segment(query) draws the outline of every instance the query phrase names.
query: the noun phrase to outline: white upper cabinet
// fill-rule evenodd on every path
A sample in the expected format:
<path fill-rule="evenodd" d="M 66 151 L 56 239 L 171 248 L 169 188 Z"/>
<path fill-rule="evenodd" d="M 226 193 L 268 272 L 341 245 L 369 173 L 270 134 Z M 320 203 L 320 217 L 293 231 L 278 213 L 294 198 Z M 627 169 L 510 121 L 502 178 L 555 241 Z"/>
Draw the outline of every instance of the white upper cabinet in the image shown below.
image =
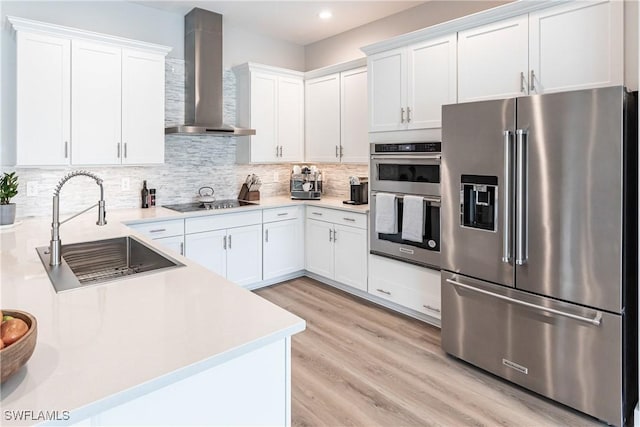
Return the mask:
<path fill-rule="evenodd" d="M 68 165 L 70 160 L 69 146 L 70 140 L 70 40 L 59 37 L 19 32 L 17 36 L 17 133 L 17 164 L 25 166 L 38 165 Z"/>
<path fill-rule="evenodd" d="M 458 35 L 458 102 L 463 102 L 519 96 L 527 93 L 528 47 L 528 21 L 527 16 L 521 16 L 461 32 Z"/>
<path fill-rule="evenodd" d="M 306 161 L 317 162 L 367 163 L 369 154 L 367 113 L 368 109 L 367 82 L 367 68 L 363 66 L 363 59 L 327 68 L 335 72 L 317 77 L 309 78 L 305 81 L 306 93 L 305 115 L 306 119 L 305 133 Z M 311 76 L 327 72 L 327 69 L 310 71 Z"/>
<path fill-rule="evenodd" d="M 7 17 L 17 33 L 16 63 L 17 67 L 17 123 L 16 164 L 23 166 L 137 164 L 162 163 L 164 159 L 164 58 L 171 48 L 14 17 Z"/>
<path fill-rule="evenodd" d="M 367 163 L 369 159 L 368 118 L 367 67 L 361 67 L 356 69 L 347 71 L 341 73 L 340 121 L 341 161 L 345 163 Z"/>
<path fill-rule="evenodd" d="M 529 93 L 546 93 L 595 87 L 623 84 L 623 1 L 580 1 L 539 11 L 529 14 L 529 56 L 530 80 Z"/>
<path fill-rule="evenodd" d="M 456 102 L 457 97 L 456 90 L 456 36 L 455 34 L 444 37 L 436 38 L 373 55 L 368 58 L 370 107 L 369 116 L 369 130 L 373 132 L 415 129 L 437 128 L 441 126 L 441 105 Z"/>
<path fill-rule="evenodd" d="M 458 99 L 462 102 L 555 92 L 621 84 L 623 80 L 623 3 L 618 1 L 578 1 L 547 8 L 524 15 L 460 32 L 458 43 Z"/>
<path fill-rule="evenodd" d="M 241 163 L 264 162 L 302 161 L 304 142 L 304 94 L 303 73 L 290 70 L 251 63 L 247 63 L 233 68 L 237 78 L 236 84 L 237 96 L 237 120 L 239 126 L 256 129 L 256 135 L 237 138 L 237 161 Z"/>
<path fill-rule="evenodd" d="M 72 106 L 71 110 L 72 164 L 119 164 L 122 156 L 121 135 L 122 102 L 121 89 L 121 49 L 110 45 L 74 40 L 72 44 Z"/>
<path fill-rule="evenodd" d="M 165 84 L 164 61 L 164 55 L 128 49 L 123 49 L 122 56 L 122 164 L 137 164 L 164 163 L 164 109 L 165 103 L 164 90 Z"/>
<path fill-rule="evenodd" d="M 305 117 L 306 121 L 305 132 L 306 160 L 314 162 L 339 162 L 340 132 L 340 72 L 329 75 L 305 81 Z"/>

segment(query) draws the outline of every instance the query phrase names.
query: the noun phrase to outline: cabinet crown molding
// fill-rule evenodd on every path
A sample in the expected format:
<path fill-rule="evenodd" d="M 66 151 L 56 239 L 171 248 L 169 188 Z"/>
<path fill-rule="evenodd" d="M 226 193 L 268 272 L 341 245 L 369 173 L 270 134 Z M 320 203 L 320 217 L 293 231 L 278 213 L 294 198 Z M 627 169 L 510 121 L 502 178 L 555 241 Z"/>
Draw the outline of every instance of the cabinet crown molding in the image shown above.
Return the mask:
<path fill-rule="evenodd" d="M 535 1 L 519 0 L 507 4 L 441 23 L 362 47 L 361 49 L 367 56 L 416 43 L 432 38 L 457 32 L 536 11 L 566 3 L 574 0 L 543 0 Z"/>
<path fill-rule="evenodd" d="M 7 16 L 7 19 L 15 31 L 21 31 L 56 36 L 71 39 L 80 39 L 93 41 L 116 45 L 120 47 L 146 51 L 161 54 L 166 56 L 172 49 L 171 47 L 145 42 L 125 38 L 101 33 L 53 24 L 12 16 Z"/>
<path fill-rule="evenodd" d="M 366 67 L 367 63 L 366 61 L 366 57 L 362 57 L 357 59 L 335 64 L 305 72 L 304 75 L 305 80 L 312 79 L 317 77 L 321 77 L 339 72 L 348 71 L 353 69 L 362 67 Z"/>
<path fill-rule="evenodd" d="M 255 63 L 251 62 L 241 64 L 232 67 L 233 72 L 237 75 L 242 74 L 253 72 L 263 72 L 288 77 L 304 78 L 304 72 L 278 67 Z"/>

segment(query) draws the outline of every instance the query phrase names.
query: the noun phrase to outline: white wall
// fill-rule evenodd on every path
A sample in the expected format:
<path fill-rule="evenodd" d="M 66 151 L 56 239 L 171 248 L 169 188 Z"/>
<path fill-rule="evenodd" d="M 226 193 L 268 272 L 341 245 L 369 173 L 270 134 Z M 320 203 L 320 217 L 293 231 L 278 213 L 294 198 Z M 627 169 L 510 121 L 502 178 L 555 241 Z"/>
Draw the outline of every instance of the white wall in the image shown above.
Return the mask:
<path fill-rule="evenodd" d="M 363 57 L 364 53 L 359 49 L 361 47 L 396 36 L 444 22 L 504 4 L 512 0 L 503 0 L 493 1 L 485 0 L 465 1 L 467 0 L 453 1 L 432 0 L 421 5 L 323 40 L 305 46 L 305 65 L 307 71 Z"/>

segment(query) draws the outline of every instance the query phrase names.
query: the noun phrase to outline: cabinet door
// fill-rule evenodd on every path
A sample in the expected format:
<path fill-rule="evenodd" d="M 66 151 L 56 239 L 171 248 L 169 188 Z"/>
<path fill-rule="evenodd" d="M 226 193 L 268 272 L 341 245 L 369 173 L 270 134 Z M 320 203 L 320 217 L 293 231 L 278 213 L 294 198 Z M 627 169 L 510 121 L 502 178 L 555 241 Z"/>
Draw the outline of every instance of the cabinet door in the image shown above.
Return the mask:
<path fill-rule="evenodd" d="M 184 255 L 184 236 L 173 236 L 169 237 L 154 239 L 154 241 L 158 243 L 162 246 L 175 252 L 181 255 Z"/>
<path fill-rule="evenodd" d="M 341 73 L 340 108 L 341 119 L 340 121 L 342 154 L 341 161 L 348 163 L 367 163 L 369 158 L 368 124 L 367 120 L 368 114 L 367 71 L 366 67 L 362 67 L 357 69 L 346 71 Z"/>
<path fill-rule="evenodd" d="M 241 227 L 227 230 L 227 279 L 242 286 L 253 284 L 262 280 L 262 225 L 255 225 L 251 226 Z"/>
<path fill-rule="evenodd" d="M 276 161 L 277 159 L 275 151 L 277 147 L 277 113 L 278 107 L 277 100 L 278 78 L 274 75 L 259 73 L 251 73 L 251 124 L 256 131 L 256 135 L 251 137 L 251 162 L 270 161 Z"/>
<path fill-rule="evenodd" d="M 71 160 L 72 164 L 120 164 L 122 155 L 121 130 L 121 48 L 84 41 L 72 40 L 72 70 L 71 135 L 72 139 Z"/>
<path fill-rule="evenodd" d="M 122 55 L 122 164 L 137 164 L 164 163 L 164 56 L 156 54 L 124 49 Z"/>
<path fill-rule="evenodd" d="M 528 55 L 528 18 L 526 15 L 459 32 L 458 36 L 458 101 L 463 102 L 519 96 L 527 93 Z"/>
<path fill-rule="evenodd" d="M 400 130 L 405 129 L 407 99 L 406 95 L 407 87 L 407 61 L 405 48 L 401 48 L 368 56 L 369 128 L 370 132 Z"/>
<path fill-rule="evenodd" d="M 334 279 L 334 255 L 333 232 L 333 224 L 310 219 L 307 219 L 306 225 L 305 242 L 305 264 L 306 270 L 328 278 Z"/>
<path fill-rule="evenodd" d="M 441 128 L 441 108 L 443 104 L 455 103 L 457 99 L 457 67 L 456 34 L 444 37 L 409 46 L 408 51 L 408 105 L 407 120 L 409 129 L 432 128 Z"/>
<path fill-rule="evenodd" d="M 335 266 L 335 280 L 339 282 L 361 290 L 367 292 L 367 231 L 363 229 L 338 225 L 334 225 Z"/>
<path fill-rule="evenodd" d="M 303 245 L 304 237 L 302 233 L 302 221 L 297 219 L 291 220 L 281 221 L 264 224 L 263 253 L 263 279 L 267 280 L 305 269 L 304 268 Z"/>
<path fill-rule="evenodd" d="M 186 257 L 200 264 L 206 268 L 224 277 L 227 277 L 227 271 L 226 230 L 212 231 L 194 234 L 189 234 L 185 236 L 185 251 Z"/>
<path fill-rule="evenodd" d="M 305 81 L 306 93 L 305 98 L 306 126 L 305 130 L 306 152 L 306 160 L 314 162 L 339 162 L 340 130 L 340 75 L 339 73 Z"/>
<path fill-rule="evenodd" d="M 530 14 L 529 27 L 529 38 L 530 70 L 535 76 L 530 85 L 530 93 L 546 93 L 623 84 L 623 2 L 615 1 L 585 1 L 566 4 Z"/>
<path fill-rule="evenodd" d="M 277 139 L 276 143 L 280 146 L 279 153 L 279 160 L 284 161 L 302 161 L 304 148 L 304 85 L 302 79 L 280 77 L 278 83 L 278 124 Z"/>
<path fill-rule="evenodd" d="M 70 117 L 70 41 L 55 37 L 17 32 L 17 85 L 16 90 L 17 100 L 17 164 L 21 166 L 32 165 L 69 165 Z"/>

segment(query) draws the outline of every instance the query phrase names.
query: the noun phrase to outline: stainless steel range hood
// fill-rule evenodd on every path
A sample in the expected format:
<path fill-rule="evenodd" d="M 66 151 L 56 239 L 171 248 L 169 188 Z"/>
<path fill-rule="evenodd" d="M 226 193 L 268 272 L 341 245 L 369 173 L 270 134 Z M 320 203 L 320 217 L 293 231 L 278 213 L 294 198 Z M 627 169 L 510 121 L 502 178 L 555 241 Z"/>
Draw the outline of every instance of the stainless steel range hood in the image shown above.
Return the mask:
<path fill-rule="evenodd" d="M 255 130 L 239 128 L 223 123 L 223 75 L 222 54 L 223 50 L 222 37 L 222 15 L 195 7 L 185 17 L 185 57 L 186 67 L 185 96 L 185 124 L 165 128 L 165 134 L 199 134 L 232 136 L 255 135 Z"/>

